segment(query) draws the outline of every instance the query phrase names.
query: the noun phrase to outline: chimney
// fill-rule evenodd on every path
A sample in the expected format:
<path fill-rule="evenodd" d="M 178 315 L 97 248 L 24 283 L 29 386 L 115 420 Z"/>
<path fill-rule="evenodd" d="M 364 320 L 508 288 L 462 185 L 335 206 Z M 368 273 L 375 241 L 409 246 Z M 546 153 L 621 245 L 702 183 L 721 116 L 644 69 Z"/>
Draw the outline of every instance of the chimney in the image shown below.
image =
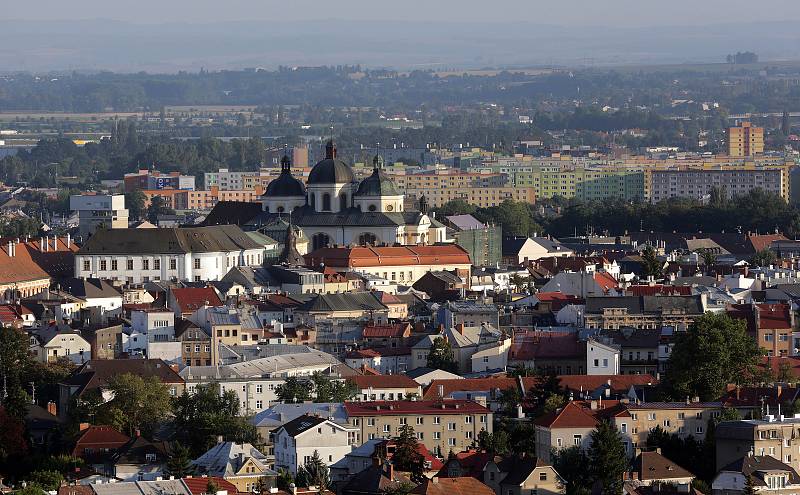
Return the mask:
<path fill-rule="evenodd" d="M 455 326 L 455 330 L 459 332 L 457 333 L 463 334 L 464 332 L 464 324 L 462 323 L 460 323 Z"/>
<path fill-rule="evenodd" d="M 47 404 L 47 411 L 51 414 L 55 416 L 57 416 L 57 410 L 56 403 L 50 400 Z"/>
<path fill-rule="evenodd" d="M 46 239 L 46 237 L 41 237 L 40 240 L 40 250 L 44 252 L 47 252 L 47 245 L 45 241 Z"/>
<path fill-rule="evenodd" d="M 13 257 L 14 255 L 14 245 L 12 241 L 9 241 L 7 247 L 8 255 L 9 257 Z"/>
<path fill-rule="evenodd" d="M 389 462 L 386 463 L 386 468 L 385 473 L 387 477 L 388 478 L 392 480 L 393 480 L 394 476 L 393 475 L 393 464 Z"/>
<path fill-rule="evenodd" d="M 70 233 L 67 233 L 66 236 L 66 245 L 68 249 L 71 248 L 71 237 Z"/>

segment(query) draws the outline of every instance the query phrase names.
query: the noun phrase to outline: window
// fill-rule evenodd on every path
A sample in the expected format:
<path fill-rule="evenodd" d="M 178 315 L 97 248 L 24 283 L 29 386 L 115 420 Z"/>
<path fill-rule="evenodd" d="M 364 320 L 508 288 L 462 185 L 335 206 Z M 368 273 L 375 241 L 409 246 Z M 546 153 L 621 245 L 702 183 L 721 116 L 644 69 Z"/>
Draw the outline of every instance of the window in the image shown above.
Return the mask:
<path fill-rule="evenodd" d="M 439 440 L 441 437 L 441 433 L 437 431 L 438 432 L 433 432 L 433 439 L 435 440 Z"/>
<path fill-rule="evenodd" d="M 400 418 L 400 425 L 407 425 L 407 418 Z"/>
<path fill-rule="evenodd" d="M 384 424 L 383 427 L 383 432 L 385 433 L 389 433 L 390 431 L 390 425 L 386 424 Z"/>
<path fill-rule="evenodd" d="M 160 270 L 160 259 L 154 259 L 153 262 L 153 269 L 156 270 Z"/>
<path fill-rule="evenodd" d="M 169 269 L 172 270 L 176 270 L 176 267 L 177 263 L 175 259 L 174 258 L 169 260 Z"/>
<path fill-rule="evenodd" d="M 111 270 L 113 271 L 117 271 L 118 269 L 118 262 L 115 258 L 114 260 L 111 260 Z"/>
<path fill-rule="evenodd" d="M 368 418 L 367 423 L 368 426 L 375 426 L 375 419 L 373 418 Z"/>
<path fill-rule="evenodd" d="M 648 413 L 648 418 L 646 418 L 650 421 L 655 421 L 656 419 L 656 413 Z"/>
<path fill-rule="evenodd" d="M 696 429 L 695 433 L 698 434 L 703 434 L 704 430 L 703 426 L 697 426 Z"/>
<path fill-rule="evenodd" d="M 451 431 L 455 431 L 456 427 L 456 425 L 454 422 L 450 422 L 449 424 L 448 422 L 448 430 Z"/>
<path fill-rule="evenodd" d="M 145 270 L 149 270 L 149 260 L 145 259 L 143 259 L 142 262 L 142 269 Z"/>
<path fill-rule="evenodd" d="M 84 260 L 83 263 L 83 270 L 86 271 L 90 271 L 91 269 L 91 264 L 90 260 Z"/>
<path fill-rule="evenodd" d="M 100 271 L 106 271 L 107 269 L 107 264 L 106 260 L 101 260 L 100 263 Z"/>
<path fill-rule="evenodd" d="M 627 433 L 627 425 L 626 423 L 622 423 L 620 426 L 620 429 L 621 433 Z"/>
<path fill-rule="evenodd" d="M 423 425 L 424 423 L 424 418 L 422 417 L 417 417 L 416 420 L 416 424 L 419 425 Z"/>
<path fill-rule="evenodd" d="M 263 406 L 263 402 L 261 400 L 257 400 L 256 403 L 256 409 L 261 410 Z"/>
<path fill-rule="evenodd" d="M 128 259 L 127 261 L 126 259 L 126 269 L 129 270 L 133 270 L 134 268 L 134 263 L 132 259 Z"/>
<path fill-rule="evenodd" d="M 678 419 L 680 420 L 684 420 L 685 418 L 685 413 L 681 412 L 679 412 L 677 416 Z"/>
<path fill-rule="evenodd" d="M 256 393 L 260 393 L 259 394 L 263 392 L 263 385 L 262 385 L 258 384 L 260 385 L 256 385 Z"/>
<path fill-rule="evenodd" d="M 193 262 L 194 269 L 200 269 L 200 260 L 199 258 L 195 258 Z"/>
<path fill-rule="evenodd" d="M 454 438 L 449 438 L 448 441 L 448 445 L 451 446 L 455 446 L 456 444 L 456 439 Z"/>
<path fill-rule="evenodd" d="M 577 434 L 573 435 L 573 445 L 578 446 L 582 445 L 581 444 L 582 437 L 580 434 Z"/>
<path fill-rule="evenodd" d="M 545 472 L 541 472 L 539 475 L 539 480 L 542 481 L 547 481 L 547 473 Z"/>
<path fill-rule="evenodd" d="M 473 420 L 473 417 L 471 416 L 465 416 L 464 420 L 465 424 L 472 424 Z"/>
<path fill-rule="evenodd" d="M 438 425 L 440 424 L 440 419 L 442 419 L 438 416 L 435 416 L 433 419 L 433 424 Z"/>
<path fill-rule="evenodd" d="M 473 435 L 473 432 L 471 431 L 466 431 L 465 434 L 465 438 L 468 439 L 472 439 Z"/>
<path fill-rule="evenodd" d="M 331 199 L 330 194 L 326 193 L 324 193 L 322 197 L 322 211 L 330 211 L 331 209 Z"/>

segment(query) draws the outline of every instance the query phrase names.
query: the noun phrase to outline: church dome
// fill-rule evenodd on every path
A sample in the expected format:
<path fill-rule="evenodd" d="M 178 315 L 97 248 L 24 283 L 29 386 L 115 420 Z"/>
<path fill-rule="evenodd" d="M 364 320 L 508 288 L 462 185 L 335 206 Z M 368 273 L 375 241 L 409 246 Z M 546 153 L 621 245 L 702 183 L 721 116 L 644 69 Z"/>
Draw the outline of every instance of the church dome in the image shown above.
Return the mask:
<path fill-rule="evenodd" d="M 281 161 L 282 170 L 279 176 L 268 184 L 264 196 L 271 197 L 298 197 L 306 195 L 306 189 L 302 181 L 292 176 L 290 168 L 290 160 L 285 154 Z"/>
<path fill-rule="evenodd" d="M 326 157 L 315 165 L 310 172 L 307 183 L 310 184 L 333 184 L 352 183 L 355 179 L 352 169 L 348 164 L 336 157 L 336 147 L 332 140 L 326 144 Z"/>
<path fill-rule="evenodd" d="M 401 195 L 395 184 L 387 174 L 381 170 L 381 158 L 377 156 L 373 159 L 374 167 L 372 175 L 362 180 L 354 196 L 397 196 Z"/>

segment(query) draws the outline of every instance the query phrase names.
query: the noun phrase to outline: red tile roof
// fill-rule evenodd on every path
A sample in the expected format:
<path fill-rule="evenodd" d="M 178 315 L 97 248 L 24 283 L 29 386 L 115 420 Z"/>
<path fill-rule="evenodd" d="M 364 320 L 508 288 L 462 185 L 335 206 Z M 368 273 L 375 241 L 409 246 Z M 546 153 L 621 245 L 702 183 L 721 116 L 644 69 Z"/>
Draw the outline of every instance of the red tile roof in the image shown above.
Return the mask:
<path fill-rule="evenodd" d="M 639 375 L 558 375 L 559 385 L 566 390 L 575 391 L 591 391 L 610 383 L 611 391 L 620 393 L 628 391 L 631 386 L 654 385 L 659 382 L 649 374 L 641 374 Z M 537 384 L 538 380 L 536 377 L 522 377 L 525 390 L 529 390 Z"/>
<path fill-rule="evenodd" d="M 481 451 L 471 449 L 469 450 L 450 454 L 447 461 L 454 459 L 458 461 L 463 473 L 476 478 L 480 480 L 483 479 L 483 472 L 484 468 L 489 461 L 494 459 L 494 454 L 489 452 Z M 447 469 L 443 468 L 438 474 L 439 477 L 447 477 Z"/>
<path fill-rule="evenodd" d="M 754 334 L 756 330 L 755 315 L 754 309 L 758 310 L 759 319 L 758 328 L 767 329 L 792 329 L 792 320 L 791 309 L 788 304 L 734 304 L 728 306 L 727 313 L 733 318 L 746 320 L 749 332 Z"/>
<path fill-rule="evenodd" d="M 579 341 L 577 333 L 573 332 L 547 332 L 526 331 L 515 333 L 509 353 L 509 361 L 527 361 L 535 359 L 574 358 L 585 354 L 583 343 Z"/>
<path fill-rule="evenodd" d="M 409 388 L 418 389 L 419 384 L 410 378 L 404 375 L 356 375 L 347 378 L 361 389 L 375 388 L 376 389 L 401 388 L 407 389 Z"/>
<path fill-rule="evenodd" d="M 111 426 L 93 425 L 84 430 L 80 433 L 71 455 L 79 457 L 84 455 L 86 449 L 92 449 L 92 451 L 97 452 L 103 449 L 118 449 L 130 441 L 130 437 L 118 431 Z"/>
<path fill-rule="evenodd" d="M 351 351 L 346 354 L 346 358 L 354 359 L 392 356 L 405 355 L 410 355 L 412 350 L 408 347 L 382 347 L 378 348 L 374 348 L 362 349 Z"/>
<path fill-rule="evenodd" d="M 618 283 L 616 279 L 608 273 L 604 272 L 596 272 L 594 276 L 595 282 L 606 292 L 610 290 L 618 287 Z"/>
<path fill-rule="evenodd" d="M 329 267 L 344 268 L 350 268 L 380 266 L 397 266 L 471 264 L 469 254 L 458 245 L 379 247 L 360 247 L 348 248 L 340 247 L 322 248 L 304 256 L 307 266 L 318 266 L 322 264 Z"/>
<path fill-rule="evenodd" d="M 602 419 L 617 416 L 627 416 L 629 415 L 623 404 L 616 400 L 603 400 L 601 406 L 600 402 L 595 402 L 597 409 L 591 409 L 592 402 L 582 401 L 571 401 L 565 406 L 559 410 L 536 419 L 534 423 L 540 426 L 551 428 L 594 428 Z"/>
<path fill-rule="evenodd" d="M 30 252 L 26 249 L 23 243 L 17 244 L 12 250 L 13 256 L 9 255 L 8 243 L 5 243 L 0 246 L 0 284 L 9 284 L 14 283 L 44 280 L 50 280 L 50 275 L 32 259 Z"/>
<path fill-rule="evenodd" d="M 16 306 L 12 304 L 2 304 L 0 307 L 0 326 L 10 326 L 22 321 L 21 314 L 20 315 L 23 306 Z M 30 312 L 29 310 L 25 309 L 26 312 Z"/>
<path fill-rule="evenodd" d="M 190 288 L 172 288 L 172 294 L 176 302 L 181 313 L 185 314 L 192 313 L 205 304 L 213 307 L 222 306 L 223 304 L 213 287 L 197 288 L 188 287 Z"/>
<path fill-rule="evenodd" d="M 517 382 L 515 378 L 501 377 L 494 377 L 490 378 L 476 378 L 454 379 L 436 379 L 432 381 L 426 390 L 423 396 L 423 400 L 434 400 L 439 399 L 439 388 L 442 387 L 443 398 L 448 398 L 453 392 L 487 392 L 494 389 L 507 390 L 517 387 Z"/>
<path fill-rule="evenodd" d="M 495 493 L 493 489 L 473 477 L 462 477 L 458 478 L 446 478 L 426 479 L 409 493 L 416 495 L 494 495 Z"/>
<path fill-rule="evenodd" d="M 460 400 L 453 400 L 435 401 L 424 400 L 420 401 L 384 401 L 362 402 L 349 402 L 344 404 L 345 409 L 348 417 L 384 415 L 395 415 L 412 414 L 431 415 L 485 413 L 490 412 L 487 408 L 472 401 Z"/>
<path fill-rule="evenodd" d="M 782 240 L 788 240 L 784 235 L 780 234 L 768 234 L 766 235 L 751 235 L 748 237 L 748 241 L 751 245 L 754 252 L 762 251 L 768 249 L 773 241 Z"/>
<path fill-rule="evenodd" d="M 744 407 L 749 406 L 756 407 L 760 407 L 764 404 L 777 407 L 780 404 L 792 403 L 795 399 L 800 389 L 789 387 L 737 387 L 734 385 L 728 385 L 726 393 L 720 400 L 724 406 L 733 407 Z"/>
<path fill-rule="evenodd" d="M 235 485 L 221 477 L 211 477 L 186 477 L 181 479 L 182 481 L 193 495 L 203 495 L 207 493 L 207 488 L 209 481 L 213 481 L 218 486 L 220 490 L 226 491 L 230 495 L 236 494 L 238 491 Z"/>
<path fill-rule="evenodd" d="M 377 325 L 369 325 L 364 327 L 363 332 L 363 338 L 398 338 L 403 337 L 407 330 L 410 332 L 409 324 L 401 324 Z"/>

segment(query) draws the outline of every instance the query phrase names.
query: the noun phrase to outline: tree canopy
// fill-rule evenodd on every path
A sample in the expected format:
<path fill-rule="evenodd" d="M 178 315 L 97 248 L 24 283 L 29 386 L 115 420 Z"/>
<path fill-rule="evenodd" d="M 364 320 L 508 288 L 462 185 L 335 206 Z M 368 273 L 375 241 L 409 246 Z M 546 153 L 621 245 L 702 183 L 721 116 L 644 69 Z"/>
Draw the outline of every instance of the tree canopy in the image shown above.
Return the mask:
<path fill-rule="evenodd" d="M 669 359 L 669 364 L 663 384 L 666 393 L 676 400 L 697 396 L 702 400 L 714 400 L 720 397 L 729 383 L 746 383 L 757 375 L 759 362 L 763 352 L 753 338 L 747 334 L 746 323 L 723 314 L 706 313 L 700 317 L 684 332 L 677 332 L 675 344 Z"/>

